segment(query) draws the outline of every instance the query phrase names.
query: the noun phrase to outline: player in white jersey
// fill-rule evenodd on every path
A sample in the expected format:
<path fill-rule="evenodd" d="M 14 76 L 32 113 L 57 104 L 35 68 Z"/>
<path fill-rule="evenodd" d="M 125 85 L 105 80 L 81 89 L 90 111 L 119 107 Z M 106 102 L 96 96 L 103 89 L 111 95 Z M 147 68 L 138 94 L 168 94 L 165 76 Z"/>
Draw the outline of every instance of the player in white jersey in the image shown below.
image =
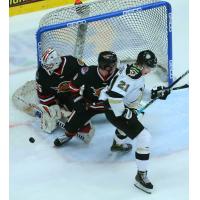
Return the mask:
<path fill-rule="evenodd" d="M 117 128 L 115 134 L 114 140 L 111 149 L 113 151 L 119 151 L 127 148 L 122 141 L 127 137 L 132 139 L 136 139 L 136 150 L 135 155 L 138 172 L 135 178 L 136 182 L 135 186 L 138 187 L 146 192 L 151 193 L 153 187 L 152 183 L 148 180 L 147 175 L 147 167 L 149 159 L 150 153 L 150 149 L 151 136 L 149 132 L 141 123 L 138 119 L 135 111 L 135 107 L 141 100 L 143 96 L 145 86 L 144 75 L 148 74 L 155 67 L 157 63 L 157 59 L 153 52 L 149 50 L 146 50 L 139 53 L 135 64 L 128 65 L 119 70 L 119 71 L 113 79 L 109 87 L 101 92 L 100 99 L 104 100 L 107 108 L 106 112 L 106 116 L 109 121 Z M 162 99 L 166 98 L 169 92 L 164 92 L 156 90 L 152 90 L 153 98 L 155 98 L 157 94 L 159 98 Z M 149 91 L 149 96 L 151 94 Z M 161 90 L 163 89 L 161 86 Z"/>

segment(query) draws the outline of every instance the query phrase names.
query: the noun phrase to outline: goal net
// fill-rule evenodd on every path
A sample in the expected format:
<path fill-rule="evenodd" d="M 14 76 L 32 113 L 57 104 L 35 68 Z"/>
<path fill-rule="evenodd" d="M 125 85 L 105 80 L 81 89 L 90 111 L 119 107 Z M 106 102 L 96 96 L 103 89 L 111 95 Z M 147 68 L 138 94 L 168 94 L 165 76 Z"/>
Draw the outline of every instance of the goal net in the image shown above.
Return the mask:
<path fill-rule="evenodd" d="M 158 64 L 166 75 L 166 79 L 170 85 L 173 81 L 172 76 L 172 35 L 171 12 L 171 5 L 167 2 L 155 0 L 100 0 L 97 1 L 76 5 L 55 10 L 47 14 L 42 18 L 36 35 L 37 41 L 37 50 L 38 66 L 40 65 L 42 52 L 51 47 L 56 49 L 60 55 L 73 55 L 84 60 L 89 65 L 97 64 L 97 59 L 99 52 L 107 50 L 114 51 L 121 62 L 135 60 L 139 52 L 148 49 L 153 51 L 156 55 L 158 59 Z"/>

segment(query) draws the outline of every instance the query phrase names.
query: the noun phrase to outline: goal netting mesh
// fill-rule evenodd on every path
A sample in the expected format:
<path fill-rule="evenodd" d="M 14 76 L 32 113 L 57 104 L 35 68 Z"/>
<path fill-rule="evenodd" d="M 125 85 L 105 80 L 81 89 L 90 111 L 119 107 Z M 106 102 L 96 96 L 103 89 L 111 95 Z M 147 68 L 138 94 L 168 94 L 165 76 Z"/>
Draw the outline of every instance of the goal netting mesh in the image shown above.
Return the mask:
<path fill-rule="evenodd" d="M 97 59 L 99 52 L 106 50 L 110 50 L 115 52 L 121 61 L 135 60 L 139 52 L 148 49 L 153 51 L 156 55 L 158 59 L 158 63 L 167 73 L 167 78 L 169 83 L 172 82 L 172 62 L 171 19 L 171 8 L 168 3 L 156 0 L 101 0 L 87 3 L 58 9 L 47 14 L 41 19 L 37 35 L 37 42 L 38 64 L 40 64 L 41 56 L 43 51 L 50 47 L 54 48 L 58 51 L 60 55 L 73 55 L 84 60 L 89 65 L 97 64 Z"/>

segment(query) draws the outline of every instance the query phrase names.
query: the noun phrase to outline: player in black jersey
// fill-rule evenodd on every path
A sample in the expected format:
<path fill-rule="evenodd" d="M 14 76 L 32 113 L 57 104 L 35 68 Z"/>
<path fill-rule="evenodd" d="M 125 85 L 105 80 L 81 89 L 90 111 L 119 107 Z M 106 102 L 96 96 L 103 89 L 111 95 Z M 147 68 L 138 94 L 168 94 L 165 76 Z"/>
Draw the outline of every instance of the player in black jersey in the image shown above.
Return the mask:
<path fill-rule="evenodd" d="M 57 104 L 56 100 L 57 101 L 58 101 L 69 106 L 67 102 L 68 101 L 67 97 L 65 100 L 65 95 L 68 90 L 67 91 L 68 85 L 68 84 L 73 77 L 78 73 L 81 67 L 86 67 L 85 63 L 82 61 L 70 55 L 68 56 L 58 56 L 57 52 L 53 49 L 49 49 L 43 54 L 42 61 L 42 66 L 39 67 L 36 73 L 37 90 L 40 103 L 49 106 Z"/>
<path fill-rule="evenodd" d="M 103 101 L 99 101 L 99 95 L 101 90 L 110 84 L 111 80 L 117 72 L 117 57 L 115 53 L 110 51 L 104 51 L 99 54 L 98 61 L 98 66 L 94 66 L 86 67 L 81 68 L 80 73 L 70 82 L 69 87 L 72 93 L 80 94 L 75 100 L 75 107 L 70 117 L 67 123 L 66 121 L 65 127 L 66 131 L 64 135 L 56 139 L 54 143 L 57 147 L 68 141 L 76 134 L 80 127 L 81 127 L 96 114 L 104 113 L 104 106 Z"/>
<path fill-rule="evenodd" d="M 45 132 L 52 133 L 56 129 L 56 125 L 59 119 L 65 122 L 70 112 L 65 110 L 66 106 L 68 111 L 73 109 L 73 103 L 72 96 L 68 89 L 70 80 L 72 80 L 80 70 L 81 67 L 86 67 L 85 63 L 78 59 L 70 55 L 66 56 L 59 56 L 55 49 L 49 48 L 44 53 L 41 60 L 41 66 L 39 66 L 36 75 L 36 80 L 29 81 L 19 88 L 15 92 L 12 97 L 13 102 L 17 107 L 19 109 L 32 116 L 38 116 L 38 110 L 41 115 L 41 127 Z M 94 131 L 91 124 L 87 123 L 86 125 L 81 128 L 77 134 L 85 143 L 89 143 L 93 135 Z"/>
<path fill-rule="evenodd" d="M 65 106 L 71 111 L 73 107 L 73 102 L 71 98 L 71 94 L 70 94 L 68 89 L 68 85 L 70 81 L 79 71 L 81 67 L 86 67 L 84 62 L 70 55 L 66 56 L 59 56 L 55 49 L 49 48 L 43 54 L 41 63 L 43 64 L 38 67 L 36 74 L 36 87 L 39 100 L 40 104 L 40 109 L 42 112 L 41 124 L 41 128 L 45 131 L 51 133 L 56 127 L 56 120 L 60 119 L 61 117 L 60 105 Z"/>

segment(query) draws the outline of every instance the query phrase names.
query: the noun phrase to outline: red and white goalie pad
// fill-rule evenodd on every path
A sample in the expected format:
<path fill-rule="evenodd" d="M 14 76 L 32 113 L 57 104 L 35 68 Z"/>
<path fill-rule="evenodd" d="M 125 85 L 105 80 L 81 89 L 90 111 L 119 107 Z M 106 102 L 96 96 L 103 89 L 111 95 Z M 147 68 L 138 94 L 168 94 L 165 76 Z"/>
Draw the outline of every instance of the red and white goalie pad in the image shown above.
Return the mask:
<path fill-rule="evenodd" d="M 37 95 L 36 86 L 36 81 L 34 80 L 32 80 L 25 83 L 25 84 L 16 90 L 12 96 L 12 101 L 17 108 L 22 111 L 32 116 L 35 116 L 35 114 L 40 103 Z"/>
<path fill-rule="evenodd" d="M 36 85 L 36 81 L 32 80 L 27 82 L 22 86 L 15 91 L 12 97 L 12 100 L 15 106 L 20 110 L 30 115 L 35 117 L 38 110 L 41 114 L 41 129 L 45 131 L 46 132 L 51 133 L 56 129 L 57 125 L 57 121 L 62 117 L 66 118 L 72 113 L 61 108 L 57 105 L 50 106 L 50 107 L 40 104 L 37 94 Z"/>

